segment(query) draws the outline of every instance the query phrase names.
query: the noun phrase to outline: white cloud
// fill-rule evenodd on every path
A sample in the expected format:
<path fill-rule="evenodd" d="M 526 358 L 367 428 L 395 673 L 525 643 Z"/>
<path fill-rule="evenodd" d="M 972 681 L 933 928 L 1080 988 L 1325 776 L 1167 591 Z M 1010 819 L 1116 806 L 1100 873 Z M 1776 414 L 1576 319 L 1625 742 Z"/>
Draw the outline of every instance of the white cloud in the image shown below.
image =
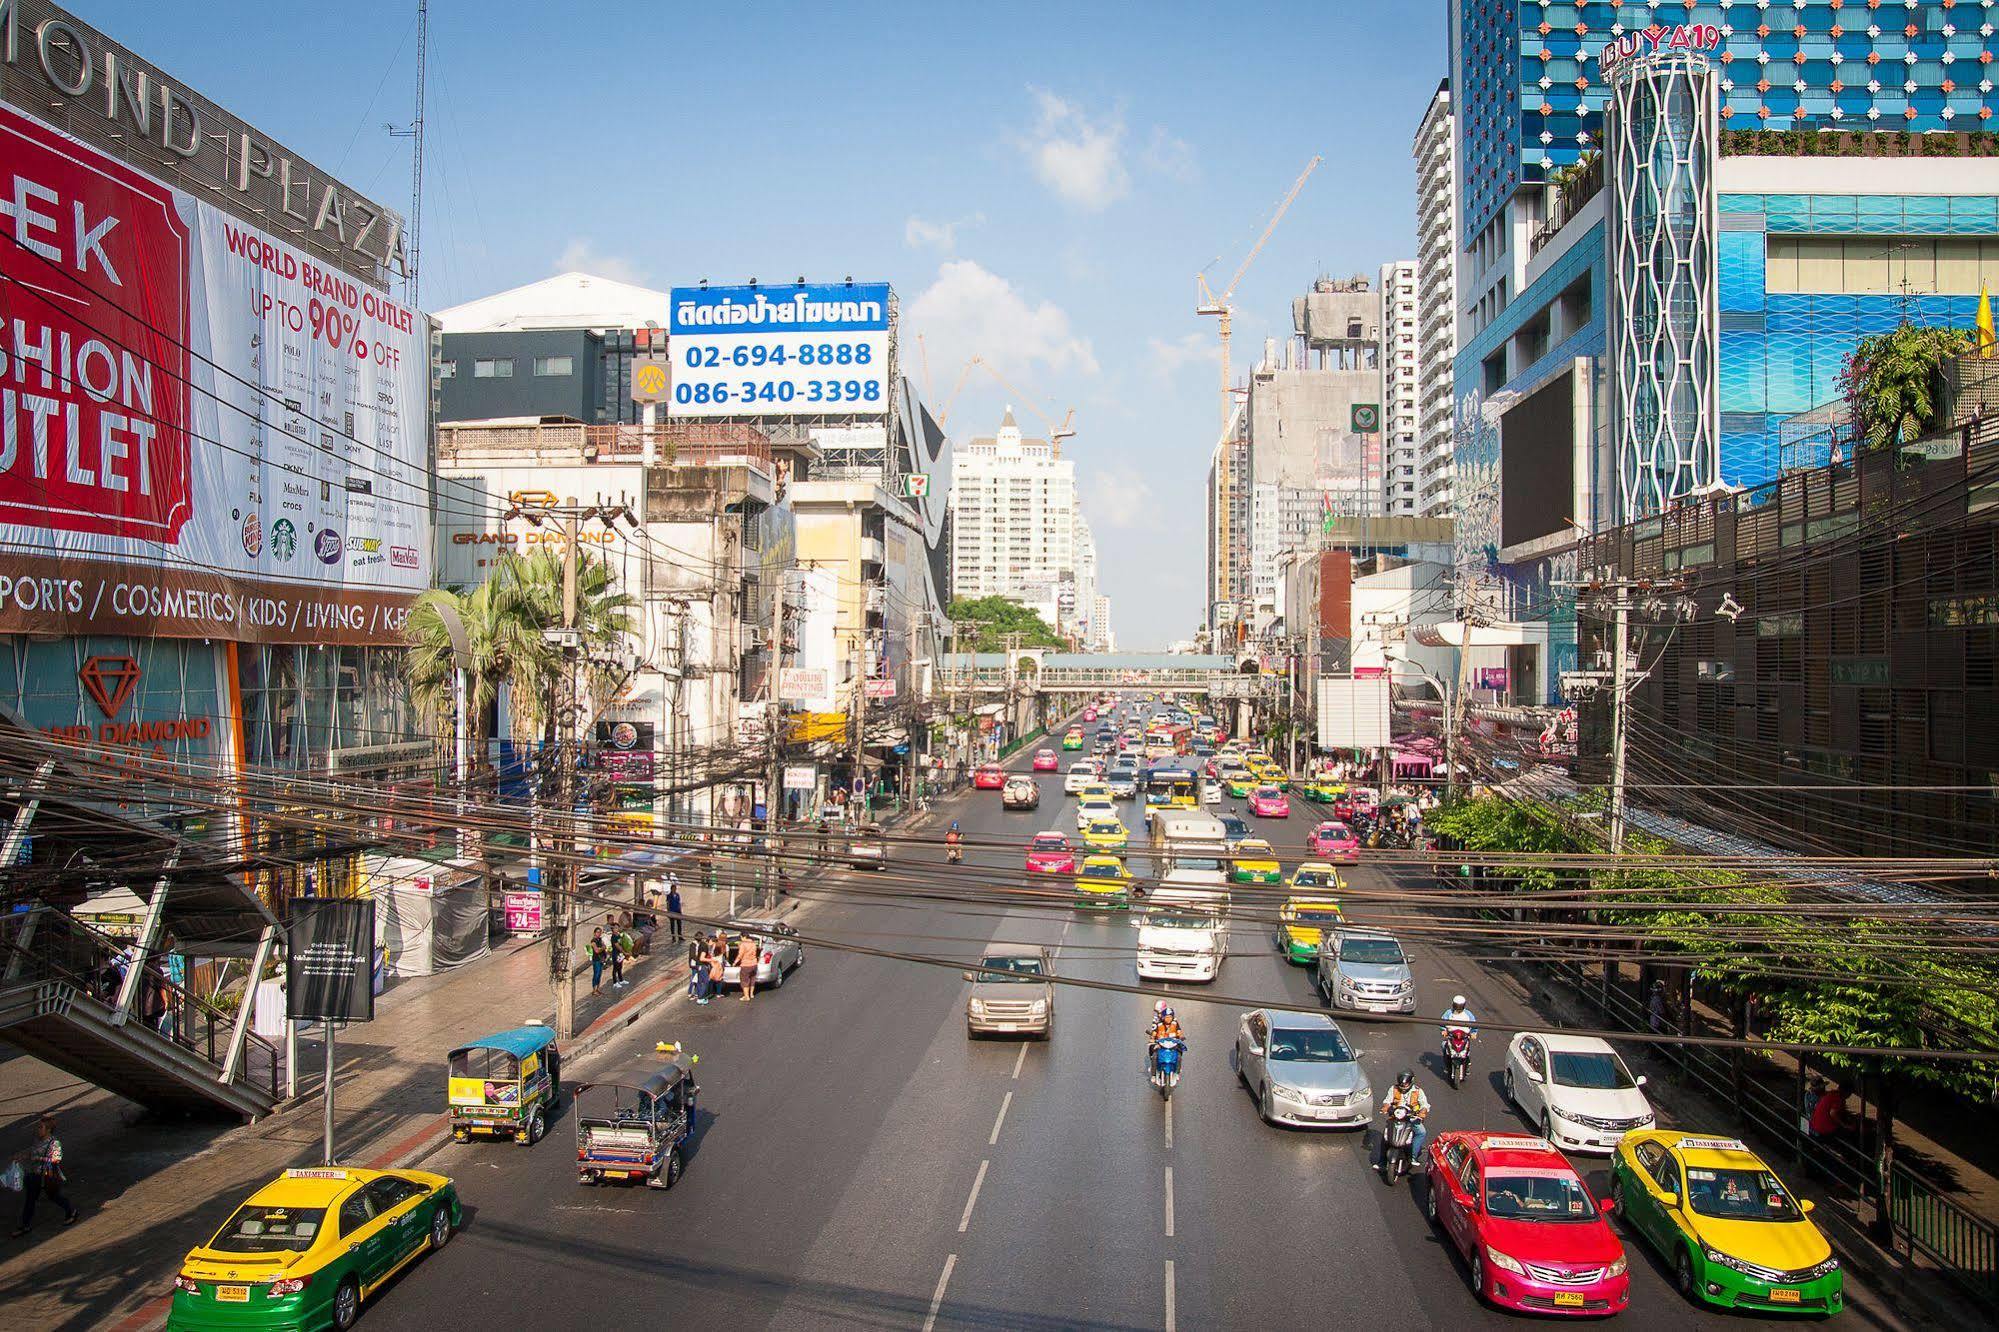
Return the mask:
<path fill-rule="evenodd" d="M 966 217 L 943 222 L 933 222 L 916 215 L 909 216 L 905 225 L 905 244 L 911 248 L 934 248 L 945 254 L 952 253 L 956 247 L 957 231 L 980 225 L 986 220 L 981 212 Z"/>
<path fill-rule="evenodd" d="M 600 252 L 593 241 L 579 237 L 570 240 L 552 266 L 555 273 L 580 272 L 620 282 L 643 285 L 644 275 L 637 264 L 621 257 Z"/>
<path fill-rule="evenodd" d="M 1067 204 L 1084 211 L 1099 212 L 1129 192 L 1130 174 L 1122 159 L 1125 127 L 1121 114 L 1114 113 L 1103 119 L 1092 118 L 1080 106 L 1044 89 L 1030 88 L 1038 109 L 1037 123 L 1019 144 L 1040 182 Z"/>
<path fill-rule="evenodd" d="M 1094 480 L 1086 493 L 1086 515 L 1093 525 L 1111 529 L 1125 529 L 1155 526 L 1158 513 L 1153 491 L 1144 474 L 1124 466 L 1089 468 Z"/>
<path fill-rule="evenodd" d="M 1148 357 L 1153 373 L 1163 378 L 1170 378 L 1191 365 L 1199 363 L 1219 363 L 1219 344 L 1215 336 L 1202 332 L 1190 332 L 1170 341 L 1156 337 L 1148 338 Z"/>
<path fill-rule="evenodd" d="M 1095 375 L 1100 368 L 1089 340 L 1076 334 L 1066 311 L 1048 300 L 1031 303 L 1008 281 L 968 258 L 942 262 L 936 280 L 916 296 L 902 315 L 909 330 L 923 334 L 935 365 L 960 365 L 976 353 L 1004 373 L 1036 366 L 1049 370 Z"/>
<path fill-rule="evenodd" d="M 1199 168 L 1192 146 L 1159 126 L 1155 126 L 1149 143 L 1142 156 L 1143 164 L 1152 171 L 1182 182 L 1192 182 L 1199 177 Z"/>

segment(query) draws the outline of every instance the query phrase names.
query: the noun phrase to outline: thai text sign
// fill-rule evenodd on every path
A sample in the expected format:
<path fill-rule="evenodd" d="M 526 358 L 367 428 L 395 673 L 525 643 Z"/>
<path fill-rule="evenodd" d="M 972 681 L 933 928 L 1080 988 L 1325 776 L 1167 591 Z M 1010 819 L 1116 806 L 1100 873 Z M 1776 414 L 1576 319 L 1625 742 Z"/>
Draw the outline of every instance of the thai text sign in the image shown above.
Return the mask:
<path fill-rule="evenodd" d="M 891 290 L 887 283 L 861 284 L 807 284 L 767 289 L 755 286 L 673 289 L 669 338 L 672 368 L 670 415 L 676 418 L 781 416 L 881 416 L 888 410 Z"/>

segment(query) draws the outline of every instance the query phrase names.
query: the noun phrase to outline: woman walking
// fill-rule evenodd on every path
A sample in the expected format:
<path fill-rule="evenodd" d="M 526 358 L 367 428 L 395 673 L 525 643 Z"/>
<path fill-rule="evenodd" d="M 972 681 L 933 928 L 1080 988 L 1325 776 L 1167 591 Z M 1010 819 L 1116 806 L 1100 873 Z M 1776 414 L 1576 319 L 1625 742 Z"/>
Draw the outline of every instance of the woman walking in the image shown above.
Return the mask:
<path fill-rule="evenodd" d="M 755 987 L 759 950 L 756 938 L 746 933 L 739 938 L 736 949 L 736 961 L 741 989 L 740 1001 L 749 1002 L 753 997 Z"/>

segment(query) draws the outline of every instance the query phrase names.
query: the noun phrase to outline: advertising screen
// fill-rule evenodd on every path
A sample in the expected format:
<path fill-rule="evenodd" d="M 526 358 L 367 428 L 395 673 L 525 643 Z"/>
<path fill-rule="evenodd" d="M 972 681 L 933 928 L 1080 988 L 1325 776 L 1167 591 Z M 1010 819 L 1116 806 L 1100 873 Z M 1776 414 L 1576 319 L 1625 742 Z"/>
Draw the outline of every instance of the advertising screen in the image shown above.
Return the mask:
<path fill-rule="evenodd" d="M 1564 531 L 1574 514 L 1575 404 L 1575 371 L 1567 370 L 1511 408 L 1501 420 L 1501 543 L 1509 547 Z"/>
<path fill-rule="evenodd" d="M 47 633 L 126 632 L 250 641 L 395 642 L 410 600 L 430 583 L 427 322 L 383 293 L 191 196 L 92 148 L 12 106 L 0 106 L 0 199 L 8 200 L 0 250 L 0 551 L 0 631 Z"/>
<path fill-rule="evenodd" d="M 672 378 L 669 412 L 673 418 L 772 416 L 880 416 L 888 411 L 891 288 L 886 283 L 841 284 L 767 288 L 747 286 L 672 289 L 669 337 Z"/>

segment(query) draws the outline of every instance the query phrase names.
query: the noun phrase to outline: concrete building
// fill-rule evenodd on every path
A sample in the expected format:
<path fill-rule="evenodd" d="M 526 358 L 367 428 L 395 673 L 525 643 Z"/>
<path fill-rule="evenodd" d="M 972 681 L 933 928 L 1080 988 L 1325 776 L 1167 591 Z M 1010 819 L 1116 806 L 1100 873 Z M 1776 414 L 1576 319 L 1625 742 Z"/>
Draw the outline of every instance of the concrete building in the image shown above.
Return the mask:
<path fill-rule="evenodd" d="M 1011 595 L 1032 584 L 1057 581 L 1075 569 L 1076 515 L 1075 464 L 1056 457 L 1048 440 L 1024 438 L 1010 407 L 995 435 L 974 438 L 955 449 L 948 506 L 951 514 L 950 584 L 954 596 L 971 600 L 990 595 Z"/>
<path fill-rule="evenodd" d="M 1453 1 L 1450 15 L 1458 213 L 1455 483 L 1460 589 L 1485 625 L 1473 641 L 1504 650 L 1511 693 L 1530 678 L 1550 703 L 1577 657 L 1574 607 L 1566 590 L 1580 533 L 1647 518 L 1706 487 L 1757 488 L 1793 468 L 1821 463 L 1837 430 L 1796 427 L 1801 414 L 1837 422 L 1840 370 L 1859 339 L 1901 323 L 1970 326 L 1981 285 L 1997 283 L 1999 161 L 1987 155 L 1988 131 L 1964 131 L 1999 108 L 1992 82 L 1953 75 L 1991 58 L 1988 36 L 1941 4 L 1906 5 L 1908 23 L 1859 26 L 1826 3 L 1792 6 L 1780 26 L 1749 0 L 1697 6 L 1684 24 L 1616 29 L 1618 9 L 1524 1 L 1499 8 Z M 1688 88 L 1708 104 L 1706 129 L 1670 125 L 1674 177 L 1711 193 L 1697 244 L 1688 213 L 1684 295 L 1640 260 L 1652 171 L 1618 173 L 1597 150 L 1649 114 L 1642 98 L 1611 109 L 1614 82 L 1652 59 L 1654 34 L 1667 54 L 1684 53 Z M 1705 311 L 1662 344 L 1630 343 L 1616 391 L 1610 310 L 1649 300 Z M 1670 374 L 1641 360 L 1663 344 L 1679 362 Z M 1895 78 L 1853 77 L 1861 68 L 1896 70 Z M 1659 398 L 1688 388 L 1687 408 Z"/>
<path fill-rule="evenodd" d="M 438 363 L 440 419 L 449 422 L 507 419 L 559 418 L 594 425 L 639 423 L 643 409 L 631 401 L 630 368 L 634 357 L 664 353 L 669 294 L 580 272 L 569 272 L 448 308 L 435 316 L 442 333 Z"/>
<path fill-rule="evenodd" d="M 1232 415 L 1230 427 L 1213 451 L 1205 485 L 1207 564 L 1208 571 L 1205 624 L 1212 639 L 1219 641 L 1225 629 L 1232 639 L 1249 596 L 1249 570 L 1251 543 L 1249 448 L 1243 412 L 1239 404 Z"/>
<path fill-rule="evenodd" d="M 1421 516 L 1448 517 L 1452 514 L 1454 462 L 1453 383 L 1457 320 L 1456 144 L 1450 86 L 1445 79 L 1434 94 L 1419 125 L 1412 149 L 1417 174 L 1417 381 L 1418 415 L 1416 512 Z"/>
<path fill-rule="evenodd" d="M 1382 384 L 1382 437 L 1381 514 L 1393 516 L 1415 516 L 1419 506 L 1419 422 L 1420 414 L 1419 305 L 1417 261 L 1401 259 L 1382 266 L 1379 274 L 1382 306 L 1379 360 Z"/>

